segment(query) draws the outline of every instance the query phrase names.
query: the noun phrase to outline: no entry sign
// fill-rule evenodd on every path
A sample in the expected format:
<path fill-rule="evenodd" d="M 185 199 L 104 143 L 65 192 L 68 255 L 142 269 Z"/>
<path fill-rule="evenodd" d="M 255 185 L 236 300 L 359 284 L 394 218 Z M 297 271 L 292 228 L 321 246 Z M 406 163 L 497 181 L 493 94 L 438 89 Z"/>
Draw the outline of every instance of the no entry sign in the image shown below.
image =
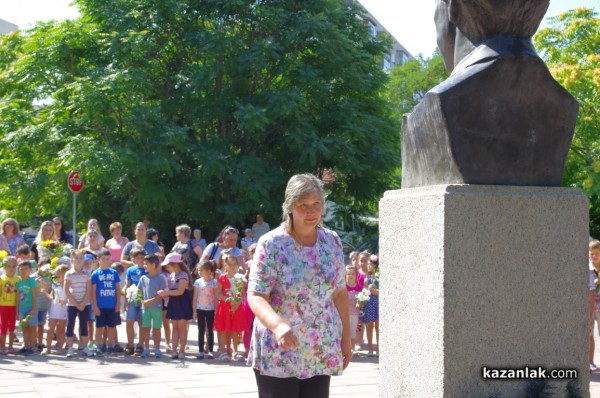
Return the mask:
<path fill-rule="evenodd" d="M 73 171 L 69 173 L 67 181 L 68 183 L 68 187 L 73 193 L 77 193 L 81 191 L 83 189 L 84 185 L 83 181 L 81 180 L 79 176 L 79 172 L 77 170 L 73 170 Z"/>

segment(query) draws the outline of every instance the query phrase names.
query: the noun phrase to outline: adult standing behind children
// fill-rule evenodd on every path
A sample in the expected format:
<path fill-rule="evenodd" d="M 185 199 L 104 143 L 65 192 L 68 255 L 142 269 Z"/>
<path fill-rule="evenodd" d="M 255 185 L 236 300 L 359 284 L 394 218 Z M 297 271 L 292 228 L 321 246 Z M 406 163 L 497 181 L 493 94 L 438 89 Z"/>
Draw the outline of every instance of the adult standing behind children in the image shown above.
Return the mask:
<path fill-rule="evenodd" d="M 6 218 L 2 223 L 2 227 L 1 234 L 5 241 L 8 246 L 8 253 L 13 256 L 17 256 L 17 248 L 25 242 L 19 233 L 19 225 L 15 218 Z"/>
<path fill-rule="evenodd" d="M 152 241 L 147 238 L 147 229 L 143 222 L 137 222 L 135 229 L 135 235 L 136 239 L 126 244 L 121 258 L 121 262 L 124 267 L 130 267 L 134 265 L 133 261 L 130 257 L 130 253 L 133 248 L 137 246 L 143 248 L 147 255 L 161 252 L 160 249 L 156 242 Z"/>
<path fill-rule="evenodd" d="M 239 266 L 243 266 L 243 256 L 241 250 L 237 247 L 237 243 L 239 235 L 239 231 L 234 227 L 227 225 L 221 231 L 215 241 L 207 246 L 204 251 L 200 260 L 201 261 L 211 260 L 216 261 L 223 250 L 231 249 L 233 254 L 238 260 Z"/>
<path fill-rule="evenodd" d="M 256 216 L 256 223 L 253 224 L 252 229 L 252 235 L 256 242 L 257 241 L 258 241 L 260 237 L 270 231 L 270 227 L 268 223 L 265 222 L 262 214 L 258 213 Z"/>
<path fill-rule="evenodd" d="M 39 261 L 40 258 L 44 257 L 51 258 L 52 254 L 50 249 L 42 245 L 42 242 L 52 241 L 55 245 L 59 245 L 54 229 L 53 222 L 48 220 L 49 221 L 43 221 L 41 225 L 37 235 L 31 247 L 31 250 L 34 254 L 34 260 Z"/>
<path fill-rule="evenodd" d="M 194 250 L 193 243 L 192 239 L 190 239 L 191 233 L 191 229 L 188 224 L 183 224 L 176 227 L 176 237 L 177 241 L 171 250 L 171 253 L 179 253 L 182 257 L 187 266 L 189 270 L 194 270 L 198 262 L 198 258 L 199 258 Z"/>
<path fill-rule="evenodd" d="M 90 219 L 88 222 L 87 227 L 87 231 L 93 230 L 97 231 L 99 235 L 98 242 L 101 244 L 103 244 L 105 240 L 100 231 L 100 227 L 97 219 Z M 88 245 L 87 240 L 87 233 L 79 237 L 79 241 L 78 248 L 81 249 L 87 246 Z"/>
<path fill-rule="evenodd" d="M 120 262 L 124 248 L 129 241 L 128 237 L 122 236 L 122 224 L 119 222 L 113 222 L 109 227 L 110 232 L 112 237 L 105 244 L 105 246 L 109 251 L 111 255 L 111 262 Z"/>
<path fill-rule="evenodd" d="M 54 226 L 55 234 L 60 243 L 73 245 L 73 240 L 71 234 L 67 232 L 64 228 L 64 224 L 62 219 L 59 217 L 54 217 L 52 221 Z"/>
<path fill-rule="evenodd" d="M 248 302 L 256 316 L 249 355 L 249 360 L 254 370 L 260 397 L 293 397 L 320 398 L 329 396 L 330 375 L 340 375 L 348 365 L 352 356 L 348 297 L 346 289 L 344 261 L 341 242 L 336 233 L 321 226 L 324 209 L 323 183 L 311 174 L 294 175 L 286 186 L 282 225 L 259 239 L 257 249 L 252 263 L 248 291 Z"/>

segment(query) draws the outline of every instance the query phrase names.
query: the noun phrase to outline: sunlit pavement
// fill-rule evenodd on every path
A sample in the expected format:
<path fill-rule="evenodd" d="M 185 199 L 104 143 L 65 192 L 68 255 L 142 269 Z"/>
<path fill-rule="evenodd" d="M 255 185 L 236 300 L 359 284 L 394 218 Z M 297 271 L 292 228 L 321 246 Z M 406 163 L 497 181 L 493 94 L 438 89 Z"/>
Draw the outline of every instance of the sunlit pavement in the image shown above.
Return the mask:
<path fill-rule="evenodd" d="M 197 328 L 194 322 L 190 327 L 186 360 L 171 359 L 162 346 L 163 355 L 160 359 L 118 355 L 99 357 L 84 357 L 80 350 L 74 358 L 67 358 L 63 355 L 52 354 L 48 356 L 35 355 L 29 356 L 12 355 L 0 356 L 0 395 L 10 397 L 122 397 L 215 397 L 229 397 L 244 398 L 257 396 L 254 375 L 250 367 L 241 361 L 224 362 L 217 360 L 197 360 Z M 335 397 L 377 397 L 379 388 L 379 371 L 378 358 L 366 357 L 366 351 L 360 351 L 342 376 L 332 378 L 330 396 Z M 124 342 L 126 334 L 122 324 L 119 328 L 119 341 Z"/>

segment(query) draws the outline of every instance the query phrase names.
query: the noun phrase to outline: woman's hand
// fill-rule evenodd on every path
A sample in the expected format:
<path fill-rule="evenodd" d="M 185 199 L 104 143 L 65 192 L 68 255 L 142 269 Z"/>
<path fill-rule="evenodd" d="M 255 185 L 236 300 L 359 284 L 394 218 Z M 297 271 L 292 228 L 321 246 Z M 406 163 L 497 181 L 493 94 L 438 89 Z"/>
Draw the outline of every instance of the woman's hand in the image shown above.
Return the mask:
<path fill-rule="evenodd" d="M 275 335 L 277 343 L 282 350 L 290 350 L 298 348 L 299 342 L 288 323 L 282 323 L 273 330 Z"/>
<path fill-rule="evenodd" d="M 346 341 L 346 340 L 342 338 L 341 348 L 343 357 L 343 369 L 345 370 L 349 364 L 353 355 L 352 352 L 352 344 L 351 339 Z"/>

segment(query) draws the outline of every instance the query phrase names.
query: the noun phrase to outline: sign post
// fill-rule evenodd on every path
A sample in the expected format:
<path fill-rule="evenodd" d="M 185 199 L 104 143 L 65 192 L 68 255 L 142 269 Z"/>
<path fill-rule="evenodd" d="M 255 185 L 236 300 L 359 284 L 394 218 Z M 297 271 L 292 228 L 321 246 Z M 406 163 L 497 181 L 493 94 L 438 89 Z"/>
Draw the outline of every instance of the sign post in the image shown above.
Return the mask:
<path fill-rule="evenodd" d="M 67 180 L 68 187 L 73 194 L 73 233 L 72 237 L 73 243 L 73 247 L 76 248 L 77 247 L 76 230 L 76 197 L 77 193 L 83 189 L 84 185 L 83 181 L 81 180 L 79 175 L 79 171 L 74 170 L 69 173 Z"/>

